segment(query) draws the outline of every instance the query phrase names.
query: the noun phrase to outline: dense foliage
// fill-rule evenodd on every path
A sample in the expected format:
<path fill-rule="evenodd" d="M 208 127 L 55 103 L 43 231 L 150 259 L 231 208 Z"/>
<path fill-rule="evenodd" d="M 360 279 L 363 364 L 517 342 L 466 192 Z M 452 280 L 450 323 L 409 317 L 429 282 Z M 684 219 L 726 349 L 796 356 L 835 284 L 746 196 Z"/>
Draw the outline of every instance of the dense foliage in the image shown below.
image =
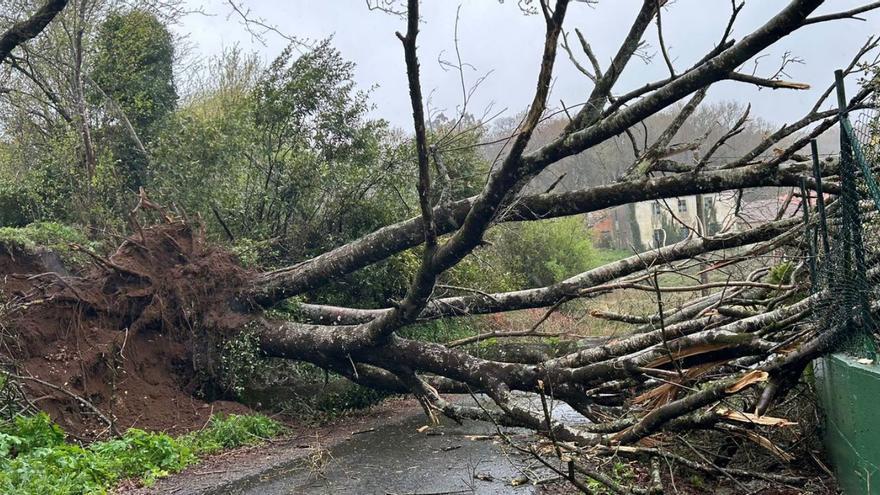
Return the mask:
<path fill-rule="evenodd" d="M 227 448 L 259 443 L 282 432 L 282 425 L 264 416 L 215 415 L 203 430 L 178 438 L 162 433 L 152 433 L 134 428 L 129 429 L 122 437 L 85 446 L 66 442 L 63 430 L 51 421 L 45 413 L 32 416 L 20 416 L 0 425 L 0 492 L 27 495 L 61 495 L 102 494 L 122 479 L 136 478 L 149 485 L 159 478 L 178 471 L 198 461 L 198 457 Z"/>
<path fill-rule="evenodd" d="M 153 15 L 145 11 L 135 10 L 127 13 L 112 13 L 101 25 L 97 40 L 98 47 L 92 73 L 96 101 L 110 109 L 103 116 L 101 130 L 107 143 L 114 170 L 120 178 L 123 191 L 131 191 L 148 184 L 149 158 L 140 147 L 151 145 L 165 119 L 176 106 L 177 94 L 173 78 L 174 45 L 168 29 Z"/>

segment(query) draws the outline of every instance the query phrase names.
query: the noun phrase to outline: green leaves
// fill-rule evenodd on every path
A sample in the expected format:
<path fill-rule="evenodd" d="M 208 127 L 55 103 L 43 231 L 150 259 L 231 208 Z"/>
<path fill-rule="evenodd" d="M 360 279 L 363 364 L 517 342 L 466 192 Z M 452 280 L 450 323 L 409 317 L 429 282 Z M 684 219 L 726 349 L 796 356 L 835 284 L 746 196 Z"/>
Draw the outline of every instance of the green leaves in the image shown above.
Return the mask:
<path fill-rule="evenodd" d="M 191 214 L 199 211 L 217 238 L 228 238 L 220 224 L 225 223 L 248 262 L 260 261 L 262 265 L 284 264 L 354 238 L 407 215 L 401 193 L 411 197 L 411 172 L 408 168 L 407 151 L 400 137 L 393 135 L 384 121 L 368 119 L 368 94 L 355 88 L 353 63 L 344 60 L 328 39 L 299 55 L 291 45 L 265 68 L 254 58 L 232 49 L 211 65 L 211 82 L 166 121 L 155 141 L 155 156 L 151 166 L 149 189 L 161 203 L 178 205 Z"/>
<path fill-rule="evenodd" d="M 135 193 L 138 187 L 148 185 L 148 159 L 137 140 L 148 149 L 163 122 L 176 106 L 177 94 L 173 78 L 174 47 L 172 37 L 166 26 L 152 13 L 142 10 L 132 10 L 128 12 L 109 14 L 100 27 L 97 41 L 98 47 L 92 77 L 97 85 L 94 97 L 96 104 L 107 104 L 109 123 L 101 131 L 109 141 L 115 164 L 122 176 L 124 186 Z M 125 120 L 129 121 L 138 137 L 133 136 Z"/>
<path fill-rule="evenodd" d="M 223 340 L 220 345 L 218 377 L 218 382 L 236 397 L 240 399 L 249 384 L 262 373 L 266 371 L 262 351 L 260 350 L 258 338 L 254 332 L 246 328 L 236 335 Z"/>
<path fill-rule="evenodd" d="M 176 439 L 166 434 L 149 432 L 133 428 L 128 430 L 121 438 L 95 443 L 87 447 L 65 443 L 63 430 L 52 422 L 44 412 L 31 417 L 18 417 L 12 422 L 0 425 L 0 493 L 13 493 L 25 495 L 67 495 L 104 494 L 121 479 L 138 478 L 147 485 L 152 484 L 156 479 L 181 470 L 197 461 L 197 456 L 239 446 L 259 443 L 282 432 L 282 425 L 262 415 L 246 416 L 214 416 L 205 429 Z"/>
<path fill-rule="evenodd" d="M 27 453 L 39 448 L 50 448 L 63 444 L 65 434 L 61 428 L 52 422 L 46 413 L 42 412 L 34 416 L 24 417 L 16 417 L 11 425 L 3 428 L 0 432 L 10 437 L 19 439 L 14 443 L 17 443 L 16 454 Z"/>
<path fill-rule="evenodd" d="M 573 216 L 564 218 L 534 222 L 527 222 L 504 227 L 499 234 L 499 238 L 493 240 L 500 264 L 519 276 L 528 287 L 546 286 L 599 265 L 601 260 L 598 251 L 593 246 L 591 237 L 582 216 Z"/>
<path fill-rule="evenodd" d="M 175 108 L 177 97 L 173 76 L 174 45 L 170 32 L 156 16 L 146 11 L 134 10 L 124 13 L 111 13 L 101 25 L 98 36 L 98 50 L 92 75 L 94 80 L 107 95 L 115 100 L 138 131 L 145 132 Z"/>
<path fill-rule="evenodd" d="M 201 455 L 213 453 L 221 450 L 246 445 L 258 444 L 282 433 L 283 427 L 277 422 L 263 415 L 229 415 L 217 414 L 212 417 L 206 429 L 181 438 L 181 442 L 189 447 L 196 453 Z"/>

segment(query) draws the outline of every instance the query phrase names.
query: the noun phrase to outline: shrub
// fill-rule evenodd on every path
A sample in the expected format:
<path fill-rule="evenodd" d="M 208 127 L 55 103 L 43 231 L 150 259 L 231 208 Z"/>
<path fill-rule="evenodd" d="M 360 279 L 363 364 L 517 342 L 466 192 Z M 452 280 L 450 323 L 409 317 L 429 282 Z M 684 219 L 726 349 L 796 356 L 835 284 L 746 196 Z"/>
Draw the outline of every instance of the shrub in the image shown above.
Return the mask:
<path fill-rule="evenodd" d="M 598 255 L 582 216 L 572 216 L 563 218 L 533 222 L 525 222 L 508 226 L 502 229 L 499 235 L 493 241 L 497 264 L 518 275 L 527 286 L 535 287 L 548 285 L 599 265 L 602 260 Z"/>
<path fill-rule="evenodd" d="M 31 417 L 18 417 L 13 421 L 0 425 L 0 493 L 12 493 L 26 495 L 62 495 L 103 494 L 122 479 L 137 478 L 150 486 L 156 479 L 181 470 L 197 461 L 197 456 L 212 453 L 222 449 L 258 443 L 282 432 L 282 426 L 269 418 L 260 415 L 246 416 L 214 416 L 205 429 L 176 439 L 164 433 L 154 433 L 132 428 L 120 438 L 94 443 L 87 447 L 64 442 L 64 431 L 52 422 L 44 412 Z"/>
<path fill-rule="evenodd" d="M 4 428 L 0 430 L 0 452 L 4 457 L 27 453 L 38 448 L 54 447 L 63 443 L 65 434 L 61 428 L 53 423 L 45 412 L 32 416 L 19 416 Z"/>
<path fill-rule="evenodd" d="M 259 377 L 265 369 L 265 361 L 256 334 L 248 328 L 234 336 L 221 342 L 219 356 L 219 366 L 217 378 L 221 386 L 235 397 L 240 398 L 248 385 L 255 378 Z"/>
<path fill-rule="evenodd" d="M 37 216 L 36 211 L 36 206 L 40 200 L 37 194 L 23 185 L 22 183 L 8 180 L 0 180 L 0 226 L 8 226 L 17 227 L 24 226 Z"/>
<path fill-rule="evenodd" d="M 213 416 L 205 429 L 185 436 L 181 439 L 182 443 L 191 447 L 194 452 L 200 455 L 213 453 L 224 449 L 247 445 L 257 444 L 280 434 L 283 430 L 282 425 L 268 417 L 261 415 L 226 415 L 218 414 Z"/>

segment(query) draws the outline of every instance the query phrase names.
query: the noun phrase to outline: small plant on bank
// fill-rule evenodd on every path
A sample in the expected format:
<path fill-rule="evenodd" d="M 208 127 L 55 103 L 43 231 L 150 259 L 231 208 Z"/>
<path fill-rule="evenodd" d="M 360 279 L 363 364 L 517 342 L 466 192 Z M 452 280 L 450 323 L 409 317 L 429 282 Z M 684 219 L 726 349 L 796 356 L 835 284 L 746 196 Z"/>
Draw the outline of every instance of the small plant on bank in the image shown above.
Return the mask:
<path fill-rule="evenodd" d="M 93 251 L 98 250 L 99 244 L 90 241 L 80 229 L 74 227 L 53 222 L 35 222 L 22 227 L 0 227 L 0 246 L 5 246 L 5 249 L 19 249 L 25 252 L 32 253 L 39 248 L 44 248 L 57 254 L 69 268 L 75 268 L 85 265 L 88 261 L 88 256 L 73 249 L 71 245 L 77 245 Z"/>
<path fill-rule="evenodd" d="M 283 426 L 271 419 L 260 415 L 244 416 L 234 415 L 213 417 L 205 429 L 176 439 L 164 433 L 148 432 L 133 428 L 128 430 L 122 437 L 85 446 L 65 442 L 65 433 L 44 412 L 33 416 L 21 416 L 0 425 L 0 493 L 12 493 L 24 495 L 69 495 L 104 494 L 121 480 L 135 478 L 149 486 L 157 479 L 179 471 L 197 462 L 199 457 L 228 448 L 256 444 L 283 432 Z"/>
<path fill-rule="evenodd" d="M 265 360 L 259 346 L 258 339 L 253 331 L 246 329 L 233 337 L 224 341 L 220 344 L 219 361 L 219 383 L 234 396 L 240 399 L 248 384 L 253 378 L 259 376 L 266 366 Z"/>
<path fill-rule="evenodd" d="M 259 444 L 282 433 L 284 427 L 279 423 L 263 415 L 228 415 L 218 414 L 213 416 L 205 429 L 181 437 L 180 442 L 188 446 L 198 455 L 205 455 L 215 453 L 221 450 L 247 445 Z"/>

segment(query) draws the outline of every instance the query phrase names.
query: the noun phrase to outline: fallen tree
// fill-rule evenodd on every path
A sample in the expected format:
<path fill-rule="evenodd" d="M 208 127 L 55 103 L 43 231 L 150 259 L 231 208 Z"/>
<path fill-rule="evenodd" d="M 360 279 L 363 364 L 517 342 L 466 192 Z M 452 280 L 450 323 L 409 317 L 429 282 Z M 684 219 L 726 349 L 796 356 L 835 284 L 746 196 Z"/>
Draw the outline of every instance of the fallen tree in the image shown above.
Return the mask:
<path fill-rule="evenodd" d="M 438 278 L 480 246 L 487 231 L 499 222 L 528 221 L 593 212 L 636 202 L 763 187 L 802 187 L 820 197 L 841 194 L 838 162 L 826 162 L 814 177 L 814 163 L 795 154 L 837 121 L 838 110 L 820 110 L 834 90 L 831 86 L 803 118 L 770 135 L 747 154 L 734 160 L 709 160 L 745 122 L 746 114 L 704 156 L 690 164 L 681 160 L 681 152 L 704 144 L 671 142 L 713 83 L 727 80 L 773 88 L 804 89 L 802 84 L 740 73 L 738 68 L 790 33 L 814 24 L 855 16 L 863 9 L 814 17 L 821 0 L 794 0 L 739 42 L 729 37 L 741 7 L 736 4 L 718 44 L 691 67 L 679 72 L 669 62 L 670 76 L 621 95 L 614 93 L 620 74 L 633 58 L 649 25 L 658 20 L 664 2 L 645 0 L 611 64 L 603 70 L 585 41 L 582 46 L 591 63 L 592 92 L 560 136 L 545 146 L 528 151 L 531 137 L 544 116 L 569 0 L 538 3 L 547 30 L 533 101 L 479 196 L 433 205 L 432 151 L 426 135 L 417 50 L 419 2 L 408 1 L 407 32 L 399 36 L 406 58 L 414 125 L 421 215 L 389 226 L 296 265 L 260 274 L 241 269 L 232 256 L 208 244 L 197 222 L 175 217 L 150 201 L 143 190 L 133 218 L 132 233 L 109 258 L 94 256 L 94 269 L 79 276 L 53 275 L 36 266 L 7 270 L 5 297 L 16 303 L 11 325 L 22 341 L 24 375 L 40 342 L 56 339 L 70 321 L 77 330 L 117 334 L 107 349 L 90 349 L 83 363 L 113 362 L 109 369 L 137 376 L 147 364 L 124 349 L 161 339 L 195 346 L 249 329 L 267 356 L 309 362 L 370 387 L 416 395 L 429 417 L 474 418 L 530 428 L 545 433 L 558 450 L 589 448 L 657 458 L 655 443 L 671 432 L 714 430 L 729 436 L 742 436 L 773 450 L 759 430 L 786 423 L 765 413 L 786 396 L 809 361 L 832 349 L 848 327 L 815 323 L 813 309 L 829 302 L 836 294 L 810 290 L 804 233 L 817 224 L 817 215 L 782 217 L 755 227 L 733 227 L 709 236 L 698 229 L 681 242 L 648 250 L 544 287 L 492 294 L 477 292 L 451 297 L 435 297 Z M 541 322 L 568 302 L 625 290 L 648 292 L 656 302 L 655 314 L 594 314 L 635 325 L 631 334 L 534 363 L 481 358 L 465 344 L 491 338 L 543 336 Z M 683 99 L 689 99 L 663 133 L 648 145 L 632 141 L 636 158 L 617 182 L 574 191 L 523 195 L 523 188 L 550 165 L 619 135 Z M 421 261 L 405 294 L 385 308 L 341 308 L 313 302 L 299 305 L 297 321 L 273 319 L 272 307 L 409 248 L 417 250 Z M 421 321 L 546 307 L 546 313 L 527 331 L 477 335 L 466 342 L 430 343 L 402 337 L 399 331 Z M 114 418 L 115 379 L 86 383 L 79 370 L 47 370 L 66 385 L 54 401 L 105 410 L 98 419 L 117 429 Z M 517 401 L 515 391 L 562 400 L 591 421 L 584 425 L 564 424 Z M 753 261 L 774 253 L 794 261 L 782 280 L 768 280 L 771 265 Z M 496 406 L 465 405 L 443 399 L 446 392 L 486 394 Z M 849 111 L 872 105 L 873 87 L 866 86 L 844 104 Z M 871 39 L 855 55 L 845 73 L 861 70 L 860 61 L 879 46 Z M 705 293 L 679 305 L 663 304 L 669 293 Z M 723 466 L 682 458 L 688 467 L 725 474 Z M 683 274 L 692 284 L 675 286 L 663 282 L 666 273 Z M 143 209 L 156 213 L 157 224 L 143 227 L 136 220 Z M 761 478 L 790 483 L 794 478 L 757 473 Z M 148 398 L 128 405 L 132 410 L 149 405 Z M 573 463 L 566 477 L 579 484 Z M 833 202 L 828 208 L 829 219 L 840 211 Z M 719 281 L 709 282 L 699 275 L 718 274 Z M 879 270 L 870 259 L 869 277 Z M 197 367 L 199 363 L 174 363 L 180 367 Z"/>

